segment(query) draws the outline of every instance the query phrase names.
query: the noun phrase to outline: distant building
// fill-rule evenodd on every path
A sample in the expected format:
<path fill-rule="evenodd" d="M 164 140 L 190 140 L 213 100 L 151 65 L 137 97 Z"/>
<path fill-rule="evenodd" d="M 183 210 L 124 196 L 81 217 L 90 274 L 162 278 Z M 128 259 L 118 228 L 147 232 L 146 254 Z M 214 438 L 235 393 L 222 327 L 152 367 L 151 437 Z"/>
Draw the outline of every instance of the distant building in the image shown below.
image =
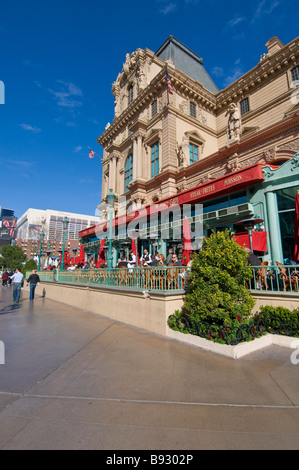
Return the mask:
<path fill-rule="evenodd" d="M 6 245 L 14 244 L 15 240 L 17 219 L 15 216 L 14 210 L 10 209 L 6 209 L 0 206 L 0 247 Z"/>
<path fill-rule="evenodd" d="M 17 245 L 21 247 L 29 259 L 38 253 L 40 249 L 41 231 L 45 234 L 43 242 L 43 252 L 50 248 L 53 256 L 59 256 L 59 251 L 62 247 L 63 237 L 63 228 L 62 221 L 66 217 L 69 222 L 66 237 L 66 248 L 75 248 L 79 247 L 78 234 L 79 231 L 95 224 L 100 220 L 98 217 L 73 213 L 60 211 L 34 209 L 30 208 L 20 217 L 17 223 Z"/>
<path fill-rule="evenodd" d="M 97 140 L 103 148 L 102 203 L 106 202 L 110 189 L 115 195 L 115 214 L 114 261 L 125 247 L 130 245 L 129 227 L 134 219 L 139 216 L 139 254 L 146 247 L 167 255 L 169 247 L 181 251 L 183 237 L 171 237 L 175 227 L 169 219 L 169 238 L 163 237 L 163 226 L 157 222 L 155 240 L 149 226 L 148 214 L 141 221 L 139 211 L 143 208 L 147 210 L 151 206 L 166 207 L 203 204 L 203 236 L 209 236 L 211 232 L 228 228 L 234 232 L 241 231 L 239 223 L 245 219 L 263 219 L 263 225 L 256 228 L 263 233 L 257 238 L 263 241 L 254 248 L 264 259 L 281 262 L 292 257 L 294 246 L 295 197 L 299 186 L 299 99 L 298 91 L 299 77 L 299 37 L 285 45 L 276 37 L 270 39 L 254 67 L 223 90 L 219 90 L 203 66 L 203 59 L 171 35 L 155 53 L 148 49 L 140 49 L 128 54 L 112 87 L 115 100 L 114 118 Z M 80 236 L 86 249 L 97 252 L 101 241 L 96 235 L 101 231 L 97 228 L 80 231 Z M 175 223 L 183 229 L 183 218 Z M 189 221 L 191 225 L 196 221 L 191 214 Z"/>

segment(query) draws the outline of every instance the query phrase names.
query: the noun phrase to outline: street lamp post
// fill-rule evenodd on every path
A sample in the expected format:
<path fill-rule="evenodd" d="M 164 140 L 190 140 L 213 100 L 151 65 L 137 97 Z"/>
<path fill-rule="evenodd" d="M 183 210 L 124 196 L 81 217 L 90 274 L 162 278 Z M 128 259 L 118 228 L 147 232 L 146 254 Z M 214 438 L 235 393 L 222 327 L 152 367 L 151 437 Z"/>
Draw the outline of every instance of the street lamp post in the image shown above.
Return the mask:
<path fill-rule="evenodd" d="M 109 206 L 109 244 L 108 249 L 107 264 L 107 268 L 110 269 L 113 267 L 113 258 L 112 243 L 112 239 L 113 219 L 114 205 L 116 196 L 114 194 L 112 189 L 110 189 L 108 194 L 107 197 L 107 202 Z"/>
<path fill-rule="evenodd" d="M 41 231 L 40 236 L 40 247 L 38 261 L 38 271 L 40 271 L 41 266 L 41 262 L 42 248 L 44 237 L 45 235 L 43 231 Z"/>
<path fill-rule="evenodd" d="M 68 217 L 65 217 L 62 222 L 63 226 L 63 242 L 62 253 L 61 266 L 61 270 L 64 270 L 64 266 L 65 248 L 66 234 L 69 222 L 67 218 Z"/>

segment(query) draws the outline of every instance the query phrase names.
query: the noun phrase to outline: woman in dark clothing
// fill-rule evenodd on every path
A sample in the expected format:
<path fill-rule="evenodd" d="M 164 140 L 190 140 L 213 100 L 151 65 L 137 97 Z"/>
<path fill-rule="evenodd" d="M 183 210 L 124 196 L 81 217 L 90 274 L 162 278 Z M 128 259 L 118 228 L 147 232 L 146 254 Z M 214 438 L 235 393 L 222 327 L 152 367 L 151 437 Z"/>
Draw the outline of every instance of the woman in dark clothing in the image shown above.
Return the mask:
<path fill-rule="evenodd" d="M 36 270 L 33 270 L 27 281 L 27 287 L 29 283 L 30 285 L 30 301 L 33 301 L 34 299 L 35 289 L 37 284 L 39 284 L 40 280 L 39 276 L 36 274 Z"/>
<path fill-rule="evenodd" d="M 2 276 L 2 286 L 6 286 L 5 287 L 7 286 L 7 282 L 9 278 L 8 272 L 6 271 L 5 271 Z"/>

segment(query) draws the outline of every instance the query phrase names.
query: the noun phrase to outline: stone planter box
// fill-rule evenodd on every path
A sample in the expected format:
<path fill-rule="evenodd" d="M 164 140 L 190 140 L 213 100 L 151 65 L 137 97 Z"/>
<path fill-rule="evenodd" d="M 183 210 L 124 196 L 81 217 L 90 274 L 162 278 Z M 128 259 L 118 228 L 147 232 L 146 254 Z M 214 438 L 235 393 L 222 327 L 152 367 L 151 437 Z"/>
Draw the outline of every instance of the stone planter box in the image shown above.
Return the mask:
<path fill-rule="evenodd" d="M 261 337 L 248 342 L 241 343 L 235 346 L 220 344 L 194 335 L 181 333 L 168 328 L 167 335 L 170 338 L 202 349 L 234 359 L 238 359 L 246 355 L 264 348 L 271 345 L 275 345 L 283 347 L 293 348 L 299 348 L 299 338 L 289 337 L 278 335 L 267 334 Z"/>

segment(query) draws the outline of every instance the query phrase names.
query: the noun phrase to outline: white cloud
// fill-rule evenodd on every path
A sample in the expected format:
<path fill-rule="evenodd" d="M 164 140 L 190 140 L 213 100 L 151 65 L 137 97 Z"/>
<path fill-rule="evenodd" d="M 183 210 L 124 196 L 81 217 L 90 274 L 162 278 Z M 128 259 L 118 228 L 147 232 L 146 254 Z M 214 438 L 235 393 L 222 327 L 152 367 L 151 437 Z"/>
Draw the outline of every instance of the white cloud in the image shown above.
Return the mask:
<path fill-rule="evenodd" d="M 230 71 L 229 75 L 225 78 L 224 82 L 224 86 L 227 87 L 228 86 L 239 78 L 244 74 L 242 66 L 240 62 L 240 59 L 238 59 L 234 64 L 234 65 Z"/>
<path fill-rule="evenodd" d="M 59 91 L 54 91 L 51 89 L 49 90 L 54 96 L 57 102 L 58 106 L 69 108 L 73 108 L 80 107 L 83 103 L 76 97 L 82 97 L 83 95 L 82 90 L 72 83 L 70 82 L 66 82 L 59 80 L 56 81 L 61 85 Z"/>
<path fill-rule="evenodd" d="M 235 16 L 235 17 L 231 19 L 228 23 L 229 26 L 231 27 L 235 26 L 240 23 L 244 21 L 245 19 L 245 17 L 243 16 Z"/>
<path fill-rule="evenodd" d="M 178 5 L 172 2 L 171 3 L 167 3 L 163 8 L 160 8 L 159 12 L 165 15 L 166 15 L 176 10 Z"/>
<path fill-rule="evenodd" d="M 83 148 L 83 147 L 79 145 L 75 147 L 74 148 L 74 152 L 76 153 L 80 152 Z"/>
<path fill-rule="evenodd" d="M 36 127 L 34 127 L 30 125 L 23 123 L 24 124 L 20 124 L 20 127 L 27 131 L 34 132 L 32 133 L 36 133 L 36 134 L 41 132 L 41 129 L 40 129 Z"/>
<path fill-rule="evenodd" d="M 223 76 L 224 72 L 223 68 L 218 66 L 215 66 L 212 70 L 212 74 L 217 77 L 219 77 Z"/>
<path fill-rule="evenodd" d="M 271 14 L 275 8 L 279 6 L 280 2 L 281 1 L 276 0 L 272 1 L 266 0 L 261 0 L 258 5 L 255 11 L 255 13 L 252 20 L 253 23 L 257 20 L 262 16 L 267 14 Z"/>

